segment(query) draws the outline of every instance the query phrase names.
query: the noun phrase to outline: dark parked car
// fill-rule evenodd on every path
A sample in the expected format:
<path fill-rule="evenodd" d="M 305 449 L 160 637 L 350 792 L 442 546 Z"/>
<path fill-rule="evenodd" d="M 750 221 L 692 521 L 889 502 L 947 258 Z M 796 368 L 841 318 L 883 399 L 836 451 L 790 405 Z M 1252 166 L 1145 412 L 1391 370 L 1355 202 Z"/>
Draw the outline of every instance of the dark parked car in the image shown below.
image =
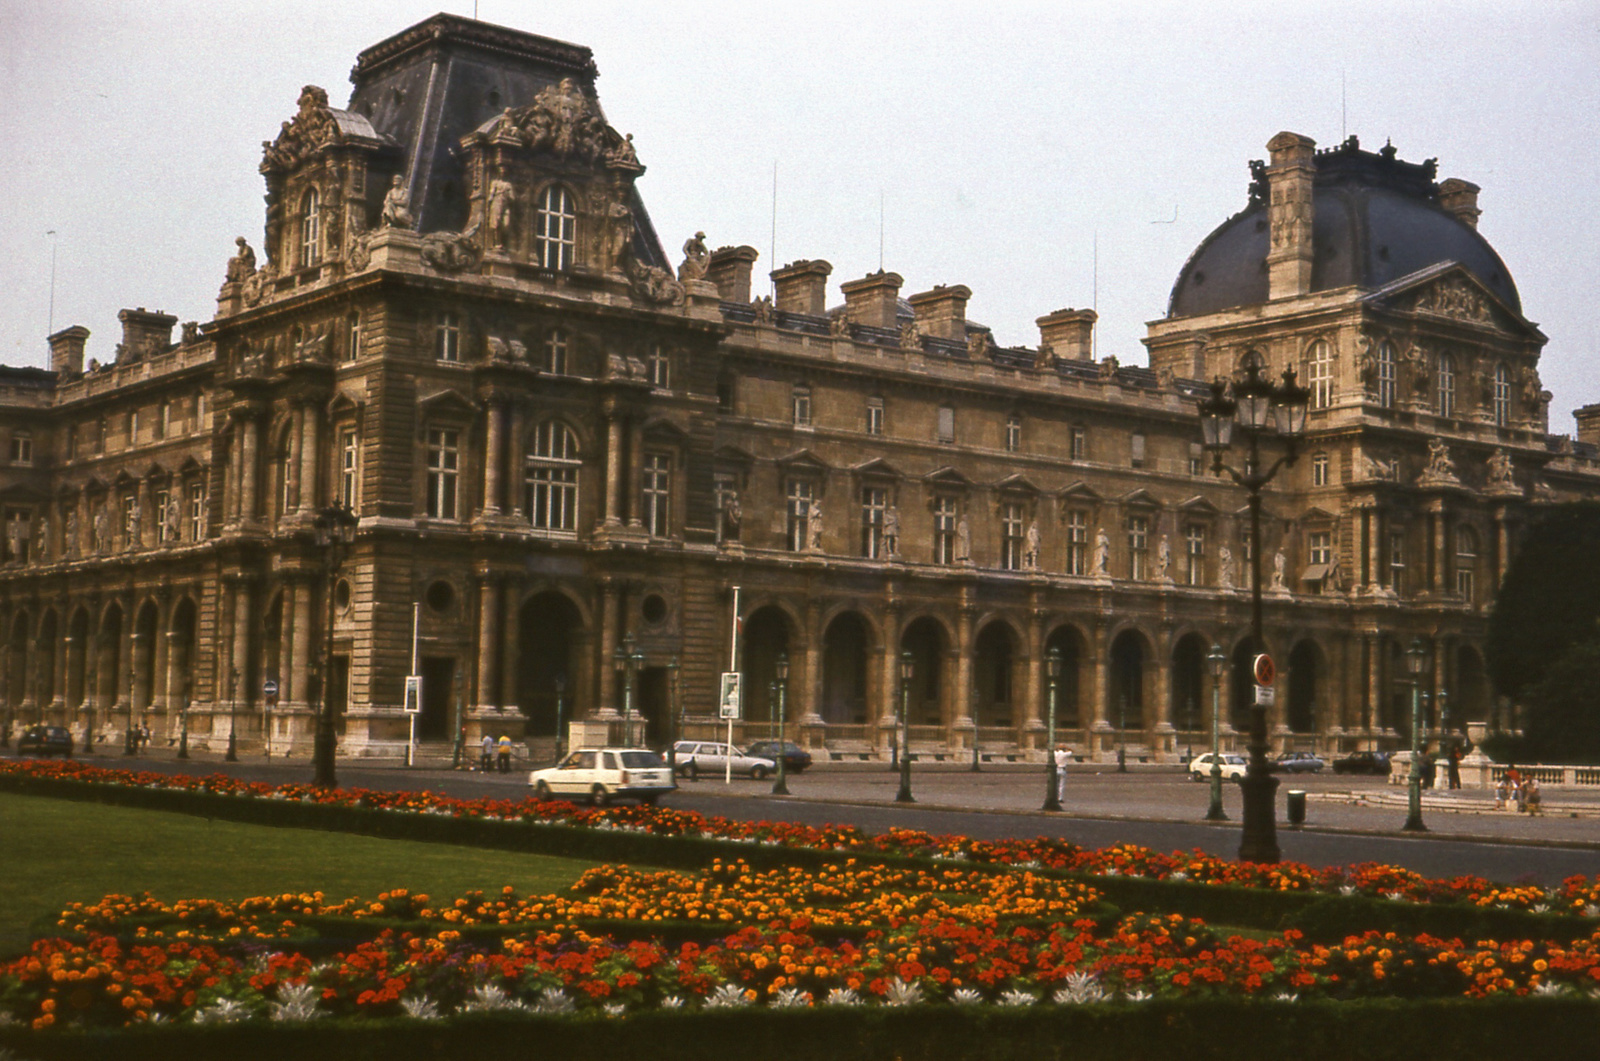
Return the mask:
<path fill-rule="evenodd" d="M 784 741 L 782 744 L 786 773 L 801 773 L 813 763 L 813 756 L 794 742 Z M 776 762 L 779 752 L 779 742 L 775 740 L 760 740 L 751 744 L 746 750 L 746 754 L 751 756 L 770 759 Z"/>
<path fill-rule="evenodd" d="M 1279 756 L 1274 764 L 1274 769 L 1289 773 L 1316 773 L 1321 771 L 1326 763 L 1313 753 L 1305 752 L 1288 752 Z"/>
<path fill-rule="evenodd" d="M 69 731 L 61 727 L 44 725 L 35 725 L 27 728 L 17 740 L 17 754 L 22 755 L 33 754 L 45 756 L 60 754 L 70 758 L 74 749 L 74 740 Z"/>
<path fill-rule="evenodd" d="M 1357 773 L 1387 775 L 1390 769 L 1389 756 L 1384 752 L 1358 751 L 1333 761 L 1332 768 L 1336 774 Z"/>

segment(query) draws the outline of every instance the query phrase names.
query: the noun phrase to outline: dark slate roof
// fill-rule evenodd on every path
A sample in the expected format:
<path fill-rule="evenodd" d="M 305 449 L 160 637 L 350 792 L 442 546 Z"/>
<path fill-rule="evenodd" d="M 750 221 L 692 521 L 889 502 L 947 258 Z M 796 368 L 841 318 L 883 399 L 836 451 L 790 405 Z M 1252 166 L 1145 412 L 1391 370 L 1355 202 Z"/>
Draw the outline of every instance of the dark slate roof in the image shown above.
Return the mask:
<path fill-rule="evenodd" d="M 1466 267 L 1515 312 L 1521 312 L 1519 295 L 1507 268 L 1484 237 L 1439 205 L 1433 161 L 1415 165 L 1398 160 L 1391 146 L 1378 153 L 1362 151 L 1355 138 L 1315 156 L 1312 291 L 1351 286 L 1375 288 L 1440 262 L 1453 261 Z M 1194 316 L 1267 301 L 1268 214 L 1261 164 L 1254 163 L 1250 205 L 1215 229 L 1190 256 L 1175 282 L 1169 302 L 1168 317 Z"/>

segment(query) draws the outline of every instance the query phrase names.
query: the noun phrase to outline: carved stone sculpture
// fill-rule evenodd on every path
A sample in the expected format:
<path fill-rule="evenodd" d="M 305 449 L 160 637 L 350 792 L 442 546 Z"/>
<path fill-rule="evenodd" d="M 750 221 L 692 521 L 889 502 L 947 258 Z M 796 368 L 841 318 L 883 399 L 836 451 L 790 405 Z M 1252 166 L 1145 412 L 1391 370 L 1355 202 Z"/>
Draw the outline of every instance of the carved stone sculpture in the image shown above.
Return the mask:
<path fill-rule="evenodd" d="M 47 514 L 41 513 L 34 530 L 33 558 L 37 561 L 42 562 L 47 559 L 49 544 L 49 518 Z"/>
<path fill-rule="evenodd" d="M 386 193 L 382 206 L 380 226 L 411 230 L 415 225 L 415 220 L 409 208 L 409 191 L 401 175 L 396 174 L 392 177 L 390 190 Z"/>
<path fill-rule="evenodd" d="M 992 334 L 987 331 L 976 331 L 968 339 L 968 356 L 974 359 L 988 359 L 992 353 L 993 343 Z"/>
<path fill-rule="evenodd" d="M 664 269 L 648 265 L 629 255 L 626 260 L 632 294 L 643 301 L 665 305 L 676 305 L 682 302 L 684 295 L 683 286 Z"/>
<path fill-rule="evenodd" d="M 1024 567 L 1029 570 L 1038 570 L 1041 548 L 1041 536 L 1037 520 L 1032 520 L 1029 524 L 1026 533 L 1026 546 L 1024 556 Z"/>
<path fill-rule="evenodd" d="M 1098 528 L 1095 546 L 1093 572 L 1096 577 L 1109 577 L 1110 540 L 1104 528 Z"/>
<path fill-rule="evenodd" d="M 228 260 L 226 268 L 226 281 L 236 283 L 242 282 L 256 272 L 256 255 L 249 245 L 245 237 L 239 235 L 236 239 L 236 254 Z"/>
<path fill-rule="evenodd" d="M 78 558 L 80 549 L 79 526 L 79 519 L 76 507 L 71 507 L 67 511 L 64 522 L 64 553 L 69 560 Z"/>
<path fill-rule="evenodd" d="M 824 532 L 823 511 L 820 501 L 813 500 L 810 506 L 809 529 L 811 539 L 810 547 L 813 552 L 822 552 L 824 548 L 823 539 Z"/>
<path fill-rule="evenodd" d="M 775 315 L 774 305 L 770 296 L 762 296 L 752 301 L 755 322 L 761 324 L 769 324 L 773 322 Z"/>
<path fill-rule="evenodd" d="M 1234 559 L 1231 549 L 1226 545 L 1222 545 L 1219 551 L 1219 568 L 1218 583 L 1220 588 L 1230 590 L 1234 588 Z"/>
<path fill-rule="evenodd" d="M 1422 480 L 1426 482 L 1440 482 L 1453 483 L 1458 482 L 1453 462 L 1449 454 L 1449 448 L 1442 439 L 1435 437 L 1430 440 L 1428 450 L 1428 464 L 1422 475 Z"/>
<path fill-rule="evenodd" d="M 632 211 L 619 193 L 619 197 L 608 204 L 605 232 L 606 258 L 612 271 L 627 273 L 631 262 L 631 246 L 634 228 Z"/>
<path fill-rule="evenodd" d="M 906 350 L 921 350 L 921 336 L 914 321 L 906 321 L 901 325 L 899 335 L 899 346 Z"/>
<path fill-rule="evenodd" d="M 481 261 L 481 249 L 475 239 L 476 231 L 475 227 L 459 233 L 431 233 L 423 238 L 420 248 L 420 257 L 424 263 L 440 272 L 453 273 L 475 268 Z"/>
<path fill-rule="evenodd" d="M 1286 567 L 1286 555 L 1281 549 L 1275 552 L 1273 559 L 1273 570 L 1271 586 L 1272 591 L 1286 591 L 1285 575 Z"/>
<path fill-rule="evenodd" d="M 678 279 L 683 282 L 704 279 L 708 270 L 710 253 L 705 243 L 705 232 L 697 231 L 683 246 L 684 260 L 678 271 Z"/>
<path fill-rule="evenodd" d="M 630 133 L 620 139 L 605 155 L 604 161 L 609 168 L 641 170 L 633 140 L 633 135 Z"/>
<path fill-rule="evenodd" d="M 897 507 L 891 505 L 886 510 L 884 515 L 883 530 L 884 548 L 886 556 L 890 558 L 897 558 L 899 554 L 898 544 L 900 535 L 900 518 Z"/>
<path fill-rule="evenodd" d="M 136 550 L 142 547 L 142 508 L 137 496 L 132 501 L 128 516 L 126 531 L 127 539 L 124 546 L 126 550 L 131 551 Z"/>
<path fill-rule="evenodd" d="M 1514 466 L 1510 456 L 1504 449 L 1496 449 L 1487 462 L 1489 485 L 1493 487 L 1515 487 Z"/>
<path fill-rule="evenodd" d="M 958 563 L 971 563 L 971 536 L 970 527 L 966 516 L 962 515 L 957 521 L 955 546 L 956 552 L 955 558 Z"/>
<path fill-rule="evenodd" d="M 497 249 L 503 249 L 509 246 L 513 230 L 513 212 L 516 199 L 515 188 L 498 174 L 489 184 L 486 193 L 486 210 L 491 246 Z"/>
<path fill-rule="evenodd" d="M 165 542 L 169 547 L 178 544 L 181 539 L 182 513 L 180 503 L 175 495 L 167 501 L 165 516 Z"/>
<path fill-rule="evenodd" d="M 96 555 L 103 555 L 109 547 L 110 525 L 110 518 L 107 506 L 102 504 L 97 510 L 94 516 L 91 531 L 92 540 L 91 544 L 92 552 Z"/>
<path fill-rule="evenodd" d="M 1170 570 L 1172 559 L 1170 544 L 1167 536 L 1163 534 L 1159 539 L 1157 551 L 1157 579 L 1164 582 L 1171 581 Z"/>
<path fill-rule="evenodd" d="M 293 119 L 282 123 L 279 135 L 273 142 L 263 142 L 263 170 L 290 170 L 303 159 L 339 137 L 338 126 L 330 110 L 326 91 L 318 86 L 308 85 L 303 87 L 298 100 L 298 110 Z"/>
<path fill-rule="evenodd" d="M 851 323 L 846 314 L 841 312 L 830 318 L 829 324 L 830 334 L 836 338 L 852 338 Z"/>

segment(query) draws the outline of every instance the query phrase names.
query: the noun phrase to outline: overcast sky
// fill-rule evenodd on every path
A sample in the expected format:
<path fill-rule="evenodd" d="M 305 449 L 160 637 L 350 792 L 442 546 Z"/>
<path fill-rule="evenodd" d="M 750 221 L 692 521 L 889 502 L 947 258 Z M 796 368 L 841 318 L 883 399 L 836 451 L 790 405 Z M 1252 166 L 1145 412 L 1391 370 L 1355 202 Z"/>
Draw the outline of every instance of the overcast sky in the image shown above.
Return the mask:
<path fill-rule="evenodd" d="M 480 1 L 480 19 L 591 46 L 604 110 L 649 168 L 638 186 L 670 254 L 697 228 L 712 246 L 747 243 L 761 250 L 760 275 L 772 267 L 774 162 L 777 167 L 776 262 L 822 257 L 835 265 L 831 287 L 879 267 L 881 207 L 883 266 L 905 276 L 904 294 L 957 282 L 974 290 L 968 312 L 1008 345 L 1037 345 L 1035 318 L 1058 308 L 1098 305 L 1100 354 L 1144 365 L 1144 322 L 1163 315 L 1172 282 L 1192 247 L 1246 201 L 1247 163 L 1285 128 L 1329 146 L 1354 133 L 1373 151 L 1391 139 L 1404 160 L 1440 159 L 1440 178 L 1458 176 L 1482 185 L 1480 229 L 1510 266 L 1527 314 L 1550 338 L 1542 366 L 1555 432 L 1571 431 L 1570 409 L 1600 399 L 1600 3 L 1498 2 L 1093 3 L 664 3 Z M 342 107 L 358 51 L 442 9 L 439 0 L 282 0 L 271 2 L 0 0 L 0 362 L 45 366 L 55 248 L 54 327 L 89 326 L 89 356 L 108 359 L 119 334 L 117 310 L 138 305 L 206 321 L 237 234 L 259 248 L 263 219 L 260 147 L 294 111 L 300 86 L 317 83 Z M 442 8 L 471 17 L 471 0 Z"/>

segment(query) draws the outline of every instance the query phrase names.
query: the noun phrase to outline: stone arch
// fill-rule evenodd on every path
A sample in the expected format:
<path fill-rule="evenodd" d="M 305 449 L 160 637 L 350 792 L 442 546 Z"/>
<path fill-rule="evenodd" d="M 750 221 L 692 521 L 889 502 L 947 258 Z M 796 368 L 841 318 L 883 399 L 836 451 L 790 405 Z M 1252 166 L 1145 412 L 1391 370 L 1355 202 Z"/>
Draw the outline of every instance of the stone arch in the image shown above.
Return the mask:
<path fill-rule="evenodd" d="M 743 691 L 743 718 L 748 723 L 771 723 L 776 721 L 776 706 L 771 687 L 776 677 L 776 662 L 779 652 L 787 653 L 791 665 L 790 684 L 794 684 L 794 668 L 798 661 L 795 650 L 796 632 L 801 627 L 786 606 L 777 601 L 760 606 L 750 612 L 744 620 L 739 648 Z"/>
<path fill-rule="evenodd" d="M 90 655 L 90 619 L 87 607 L 80 605 L 73 613 L 68 622 L 66 642 L 66 686 L 64 691 L 69 715 L 78 710 L 88 699 L 90 691 L 88 674 Z"/>
<path fill-rule="evenodd" d="M 139 718 L 141 712 L 148 710 L 155 700 L 157 678 L 155 670 L 159 632 L 159 608 L 154 600 L 146 599 L 136 611 L 133 629 L 132 648 L 133 683 L 129 692 L 130 704 L 135 718 Z"/>
<path fill-rule="evenodd" d="M 562 589 L 551 587 L 532 592 L 522 601 L 517 613 L 517 665 L 515 678 L 514 703 L 525 718 L 525 731 L 530 738 L 541 738 L 550 735 L 565 741 L 565 733 L 558 733 L 558 714 L 561 729 L 572 718 L 574 679 L 579 669 L 578 643 L 587 628 L 581 611 L 572 598 Z M 611 667 L 612 660 L 601 660 L 601 666 Z M 565 682 L 565 692 L 557 690 L 559 682 Z M 558 711 L 558 691 L 562 700 Z"/>
<path fill-rule="evenodd" d="M 1123 729 L 1144 729 L 1154 721 L 1146 716 L 1154 705 L 1149 702 L 1150 671 L 1154 654 L 1148 637 L 1138 627 L 1128 626 L 1113 636 L 1108 649 L 1109 672 L 1107 718 Z"/>
<path fill-rule="evenodd" d="M 1324 699 L 1323 687 L 1326 655 L 1315 640 L 1308 637 L 1299 641 L 1290 652 L 1287 662 L 1287 701 L 1284 714 L 1284 722 L 1292 733 L 1306 735 L 1317 733 L 1318 701 Z"/>
<path fill-rule="evenodd" d="M 827 623 L 822 640 L 822 685 L 819 709 L 823 720 L 830 724 L 866 724 L 871 716 L 868 700 L 870 684 L 868 660 L 870 647 L 876 640 L 870 623 L 861 612 L 852 609 L 840 611 Z"/>
<path fill-rule="evenodd" d="M 1060 651 L 1062 664 L 1057 693 L 1057 728 L 1074 728 L 1089 724 L 1082 707 L 1090 702 L 1093 667 L 1085 665 L 1089 660 L 1088 639 L 1075 624 L 1065 622 L 1053 627 L 1044 641 L 1045 661 L 1045 682 L 1049 681 L 1048 663 L 1050 650 L 1054 648 Z M 1048 684 L 1046 690 L 1046 709 L 1048 705 Z"/>
<path fill-rule="evenodd" d="M 3 669 L 6 681 L 3 698 L 6 709 L 5 726 L 9 726 L 14 715 L 23 708 L 27 693 L 27 677 L 30 663 L 31 625 L 31 614 L 24 608 L 18 610 L 12 617 L 11 628 L 5 644 L 6 656 Z"/>
<path fill-rule="evenodd" d="M 122 649 L 124 625 L 128 620 L 119 601 L 110 601 L 102 611 L 95 638 L 91 680 L 93 687 L 91 698 L 102 711 L 96 718 L 97 724 L 104 724 L 120 701 L 126 664 Z"/>
<path fill-rule="evenodd" d="M 55 609 L 49 608 L 43 614 L 37 628 L 38 635 L 34 652 L 35 682 L 35 719 L 42 722 L 46 708 L 54 704 L 57 698 L 57 663 L 59 648 L 59 620 Z"/>
<path fill-rule="evenodd" d="M 1189 631 L 1176 640 L 1172 648 L 1169 708 L 1173 725 L 1178 730 L 1192 735 L 1201 731 L 1209 713 L 1206 657 L 1210 648 L 1210 640 L 1197 631 Z"/>
<path fill-rule="evenodd" d="M 972 708 L 974 720 L 979 727 L 1014 727 L 1017 722 L 1017 710 L 1020 706 L 1019 694 L 1024 687 L 1020 672 L 1020 640 L 1009 623 L 1002 619 L 994 619 L 983 625 L 973 642 L 973 688 Z"/>
<path fill-rule="evenodd" d="M 198 608 L 193 598 L 185 595 L 174 605 L 167 626 L 168 671 L 171 678 L 165 695 L 169 712 L 186 710 L 195 697 L 195 666 L 197 659 Z"/>
<path fill-rule="evenodd" d="M 910 652 L 912 656 L 913 670 L 909 697 L 911 725 L 938 725 L 943 718 L 949 683 L 945 679 L 948 652 L 951 641 L 944 623 L 933 615 L 922 615 L 907 623 L 901 632 L 899 655 Z"/>

